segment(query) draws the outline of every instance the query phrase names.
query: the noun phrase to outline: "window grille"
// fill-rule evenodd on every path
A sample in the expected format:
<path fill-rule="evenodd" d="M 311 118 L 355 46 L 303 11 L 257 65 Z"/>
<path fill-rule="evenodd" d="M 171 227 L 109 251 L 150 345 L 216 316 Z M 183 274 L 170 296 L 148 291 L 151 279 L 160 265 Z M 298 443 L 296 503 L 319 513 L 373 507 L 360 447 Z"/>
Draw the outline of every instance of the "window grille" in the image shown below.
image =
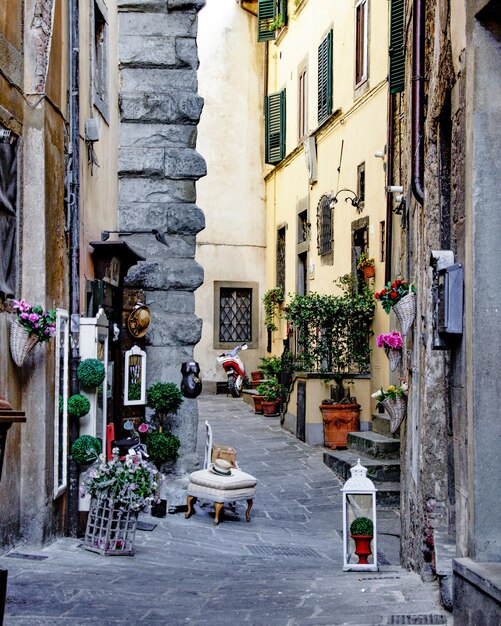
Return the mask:
<path fill-rule="evenodd" d="M 318 228 L 317 226 L 318 240 L 318 251 L 321 256 L 332 252 L 332 244 L 333 234 L 332 221 L 331 200 L 330 196 L 325 195 L 320 198 L 317 210 L 317 220 Z"/>
<path fill-rule="evenodd" d="M 239 342 L 252 340 L 252 289 L 248 288 L 241 288 L 237 289 L 227 288 L 221 288 L 220 293 L 220 313 L 219 340 L 222 342 Z"/>
<path fill-rule="evenodd" d="M 277 263 L 276 270 L 276 287 L 282 287 L 285 294 L 285 283 L 286 255 L 286 230 L 284 226 L 277 231 L 277 239 L 276 262 Z"/>

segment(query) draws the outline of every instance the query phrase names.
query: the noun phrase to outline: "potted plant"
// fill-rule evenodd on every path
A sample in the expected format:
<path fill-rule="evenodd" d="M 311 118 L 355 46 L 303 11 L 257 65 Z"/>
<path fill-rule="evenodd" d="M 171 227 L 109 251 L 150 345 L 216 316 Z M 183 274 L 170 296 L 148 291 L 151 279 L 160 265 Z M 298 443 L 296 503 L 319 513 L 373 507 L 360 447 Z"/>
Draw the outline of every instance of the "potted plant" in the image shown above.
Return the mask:
<path fill-rule="evenodd" d="M 84 475 L 83 484 L 83 492 L 91 495 L 91 502 L 83 546 L 88 550 L 107 555 L 132 555 L 134 551 L 134 542 L 138 512 L 147 507 L 156 499 L 155 493 L 158 486 L 156 468 L 142 459 L 140 455 L 127 455 L 124 461 L 118 459 L 118 448 L 114 448 L 112 459 L 90 467 Z"/>
<path fill-rule="evenodd" d="M 368 564 L 368 556 L 372 555 L 371 544 L 374 532 L 372 520 L 366 517 L 356 517 L 350 525 L 350 534 L 355 543 L 355 553 L 359 558 L 358 564 Z"/>
<path fill-rule="evenodd" d="M 181 443 L 179 439 L 176 435 L 170 433 L 156 432 L 149 432 L 146 437 L 146 445 L 149 457 L 152 463 L 160 470 L 160 468 L 164 463 L 177 461 L 178 453 Z"/>
<path fill-rule="evenodd" d="M 397 331 L 392 331 L 387 334 L 380 334 L 376 339 L 376 343 L 378 347 L 384 348 L 386 354 L 390 362 L 390 370 L 395 371 L 401 359 L 403 344 L 403 340 L 401 334 Z"/>
<path fill-rule="evenodd" d="M 97 461 L 102 451 L 102 446 L 101 442 L 98 438 L 88 435 L 80 435 L 74 442 L 71 448 L 71 455 L 74 461 L 80 465 L 88 465 Z"/>
<path fill-rule="evenodd" d="M 392 282 L 388 282 L 382 290 L 374 294 L 375 299 L 380 301 L 383 308 L 388 315 L 393 308 L 402 329 L 402 335 L 405 336 L 411 327 L 416 315 L 416 287 L 405 281 L 398 279 Z"/>
<path fill-rule="evenodd" d="M 374 258 L 370 258 L 363 252 L 358 260 L 357 269 L 363 272 L 364 278 L 371 278 L 375 276 L 375 262 Z"/>
<path fill-rule="evenodd" d="M 334 392 L 335 398 L 324 399 L 319 407 L 322 414 L 322 418 L 324 435 L 324 445 L 332 449 L 343 448 L 347 447 L 348 432 L 355 432 L 359 430 L 361 405 L 356 402 L 356 398 L 351 396 L 349 391 L 349 387 L 343 385 L 341 380 L 342 390 L 342 395 L 340 396 L 340 389 L 338 385 Z"/>
<path fill-rule="evenodd" d="M 56 331 L 56 314 L 55 309 L 45 310 L 40 305 L 30 305 L 24 299 L 13 301 L 13 307 L 17 316 L 16 320 L 11 321 L 10 330 L 10 347 L 12 357 L 17 366 L 21 367 L 26 357 L 31 350 L 37 343 L 48 342 Z"/>
<path fill-rule="evenodd" d="M 147 389 L 147 404 L 156 411 L 159 422 L 158 426 L 159 432 L 163 431 L 164 425 L 167 415 L 172 415 L 176 413 L 182 404 L 184 399 L 179 387 L 175 384 L 170 382 L 166 383 L 157 382 Z"/>
<path fill-rule="evenodd" d="M 385 391 L 382 387 L 379 390 L 372 394 L 372 396 L 376 401 L 378 406 L 382 406 L 386 411 L 390 418 L 390 428 L 392 433 L 396 432 L 405 417 L 407 408 L 407 399 L 408 387 L 406 383 L 403 383 L 397 387 L 393 385 L 389 386 Z"/>
<path fill-rule="evenodd" d="M 256 390 L 258 394 L 263 396 L 262 405 L 262 411 L 265 416 L 275 416 L 279 414 L 280 400 L 282 391 L 282 387 L 276 378 L 271 378 L 263 382 L 258 386 Z"/>
<path fill-rule="evenodd" d="M 94 389 L 94 388 L 99 387 L 105 378 L 105 370 L 104 365 L 100 360 L 93 358 L 89 358 L 80 362 L 77 369 L 77 377 L 81 387 L 86 390 Z"/>

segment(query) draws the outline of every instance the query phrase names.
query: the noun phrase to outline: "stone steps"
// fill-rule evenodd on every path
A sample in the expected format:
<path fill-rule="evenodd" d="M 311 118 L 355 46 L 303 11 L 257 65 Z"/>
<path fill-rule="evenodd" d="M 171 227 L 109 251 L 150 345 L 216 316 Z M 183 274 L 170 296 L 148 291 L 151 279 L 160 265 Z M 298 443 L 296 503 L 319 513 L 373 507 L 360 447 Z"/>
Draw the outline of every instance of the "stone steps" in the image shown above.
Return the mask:
<path fill-rule="evenodd" d="M 393 439 L 400 439 L 400 427 L 395 433 L 391 433 L 390 426 L 390 418 L 386 414 L 376 413 L 372 413 L 372 431 Z"/>
<path fill-rule="evenodd" d="M 353 432 L 348 434 L 347 440 L 349 449 L 360 452 L 374 459 L 398 459 L 400 448 L 400 440 L 388 437 L 377 432 L 371 431 L 365 431 L 363 432 Z"/>
<path fill-rule="evenodd" d="M 390 482 L 394 482 L 398 483 L 400 479 L 400 461 L 397 459 L 386 459 L 376 460 L 358 451 L 349 449 L 345 450 L 333 450 L 325 449 L 324 454 L 324 463 L 334 471 L 339 476 L 346 481 L 351 475 L 350 468 L 355 465 L 359 458 L 362 465 L 368 469 L 368 476 L 374 483 Z"/>

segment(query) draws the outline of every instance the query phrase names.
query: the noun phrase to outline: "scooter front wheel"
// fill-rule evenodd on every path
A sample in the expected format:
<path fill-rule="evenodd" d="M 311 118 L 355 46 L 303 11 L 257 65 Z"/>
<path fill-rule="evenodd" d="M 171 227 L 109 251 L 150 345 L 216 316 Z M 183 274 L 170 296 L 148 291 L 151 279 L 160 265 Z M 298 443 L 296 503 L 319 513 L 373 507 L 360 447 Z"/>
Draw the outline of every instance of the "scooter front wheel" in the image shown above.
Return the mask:
<path fill-rule="evenodd" d="M 233 397 L 237 398 L 241 396 L 241 391 L 242 390 L 237 387 L 236 377 L 233 375 L 229 375 L 228 378 L 228 391 L 232 396 Z"/>

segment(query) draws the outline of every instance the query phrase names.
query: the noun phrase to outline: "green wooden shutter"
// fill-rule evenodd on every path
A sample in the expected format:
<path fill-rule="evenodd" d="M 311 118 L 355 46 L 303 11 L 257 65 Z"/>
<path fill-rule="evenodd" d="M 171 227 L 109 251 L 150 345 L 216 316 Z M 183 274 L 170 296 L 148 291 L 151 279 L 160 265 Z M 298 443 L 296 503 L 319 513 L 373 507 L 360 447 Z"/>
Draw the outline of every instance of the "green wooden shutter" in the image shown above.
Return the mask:
<path fill-rule="evenodd" d="M 265 163 L 274 164 L 279 162 L 285 157 L 285 107 L 286 103 L 285 96 L 285 90 L 271 94 L 265 97 Z"/>
<path fill-rule="evenodd" d="M 332 95 L 333 91 L 332 86 L 333 39 L 333 31 L 331 30 L 318 48 L 318 123 L 321 124 L 332 113 L 333 101 Z"/>
<path fill-rule="evenodd" d="M 277 4 L 277 0 L 258 0 L 258 41 L 267 41 L 275 39 L 275 32 L 269 30 L 269 25 L 275 20 L 277 15 L 276 10 Z"/>
<path fill-rule="evenodd" d="M 285 27 L 288 21 L 287 4 L 288 4 L 287 0 L 279 0 L 279 10 L 278 12 L 282 19 Z"/>
<path fill-rule="evenodd" d="M 395 93 L 403 91 L 405 87 L 405 0 L 391 0 L 390 17 L 390 37 L 389 60 L 389 85 L 390 93 Z"/>

